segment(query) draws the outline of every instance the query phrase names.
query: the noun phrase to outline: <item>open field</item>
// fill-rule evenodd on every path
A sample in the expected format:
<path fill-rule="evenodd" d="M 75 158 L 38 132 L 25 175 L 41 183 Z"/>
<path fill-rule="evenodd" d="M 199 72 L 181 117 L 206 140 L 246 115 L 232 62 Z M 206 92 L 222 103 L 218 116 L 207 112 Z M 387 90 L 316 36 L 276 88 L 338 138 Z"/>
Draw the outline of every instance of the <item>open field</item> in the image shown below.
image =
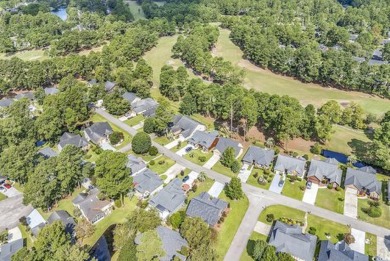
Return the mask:
<path fill-rule="evenodd" d="M 374 113 L 380 115 L 387 111 L 390 106 L 390 101 L 359 92 L 349 92 L 331 88 L 326 88 L 316 84 L 306 84 L 292 78 L 275 74 L 270 71 L 262 69 L 250 63 L 249 61 L 242 59 L 242 52 L 237 46 L 233 44 L 229 38 L 230 31 L 226 29 L 220 29 L 220 37 L 213 52 L 215 55 L 223 57 L 239 67 L 243 68 L 246 73 L 244 84 L 247 88 L 252 88 L 256 90 L 273 94 L 286 95 L 297 98 L 303 105 L 312 104 L 316 106 L 320 106 L 327 101 L 332 99 L 343 103 L 353 101 L 361 105 L 366 112 Z"/>
<path fill-rule="evenodd" d="M 13 54 L 9 54 L 1 53 L 0 55 L 0 59 L 10 59 L 14 57 L 16 57 L 26 61 L 32 61 L 37 60 L 41 61 L 49 58 L 49 56 L 42 50 L 28 50 L 30 51 L 25 51 L 17 52 Z"/>
<path fill-rule="evenodd" d="M 331 136 L 331 141 L 327 142 L 325 147 L 331 150 L 343 153 L 348 155 L 354 152 L 354 150 L 359 149 L 365 142 L 369 142 L 370 140 L 364 132 L 360 130 L 356 130 L 343 126 L 333 125 L 334 132 Z"/>
<path fill-rule="evenodd" d="M 132 14 L 133 14 L 135 21 L 142 19 L 146 19 L 145 16 L 145 15 L 140 5 L 138 5 L 136 1 L 126 1 L 126 2 L 128 5 Z"/>

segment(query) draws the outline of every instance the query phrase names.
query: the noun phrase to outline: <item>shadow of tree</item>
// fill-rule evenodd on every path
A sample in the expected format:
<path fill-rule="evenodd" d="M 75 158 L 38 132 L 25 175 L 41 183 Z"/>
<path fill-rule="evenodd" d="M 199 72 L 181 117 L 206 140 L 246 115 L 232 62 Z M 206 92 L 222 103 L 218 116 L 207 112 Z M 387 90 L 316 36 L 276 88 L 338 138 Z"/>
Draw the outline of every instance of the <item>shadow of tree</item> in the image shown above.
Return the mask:
<path fill-rule="evenodd" d="M 359 160 L 363 160 L 368 158 L 369 156 L 369 150 L 371 143 L 372 142 L 365 142 L 357 139 L 353 139 L 347 144 L 351 147 L 352 151 L 356 156 Z"/>

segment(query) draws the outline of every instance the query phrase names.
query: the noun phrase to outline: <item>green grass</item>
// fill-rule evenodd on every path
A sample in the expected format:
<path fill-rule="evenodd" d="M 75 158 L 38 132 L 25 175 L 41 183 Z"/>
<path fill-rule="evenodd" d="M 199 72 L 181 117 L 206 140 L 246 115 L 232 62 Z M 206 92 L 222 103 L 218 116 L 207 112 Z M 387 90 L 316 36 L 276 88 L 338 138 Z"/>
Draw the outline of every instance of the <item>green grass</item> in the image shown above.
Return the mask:
<path fill-rule="evenodd" d="M 18 224 L 18 228 L 20 229 L 22 236 L 23 239 L 25 239 L 26 245 L 25 245 L 28 249 L 32 249 L 31 248 L 33 244 L 33 238 L 29 232 L 27 231 L 26 227 L 20 224 L 19 226 Z"/>
<path fill-rule="evenodd" d="M 377 236 L 373 234 L 369 233 L 366 233 L 366 239 L 365 250 L 365 254 L 371 257 L 375 257 L 377 254 Z"/>
<path fill-rule="evenodd" d="M 300 186 L 305 186 L 305 180 L 300 181 L 296 180 L 296 181 L 292 183 L 287 177 L 282 192 L 283 195 L 299 200 L 302 200 L 304 193 L 304 191 L 300 189 Z"/>
<path fill-rule="evenodd" d="M 203 182 L 198 182 L 197 184 L 198 186 L 196 192 L 190 191 L 188 194 L 188 201 L 197 196 L 201 193 L 203 192 L 207 192 L 211 187 L 214 183 L 214 180 L 213 180 L 209 178 L 205 178 L 207 179 Z"/>
<path fill-rule="evenodd" d="M 382 215 L 381 216 L 377 218 L 373 218 L 367 215 L 362 209 L 367 208 L 369 207 L 368 203 L 369 199 L 358 199 L 358 218 L 361 220 L 380 226 L 388 228 L 390 228 L 390 221 L 389 223 L 390 217 L 390 210 L 389 206 L 388 206 L 381 201 L 380 207 L 382 211 Z"/>
<path fill-rule="evenodd" d="M 285 217 L 290 218 L 294 220 L 300 221 L 304 221 L 305 212 L 300 210 L 288 207 L 281 205 L 273 205 L 264 209 L 261 213 L 258 220 L 264 223 L 271 225 L 273 223 L 271 222 L 267 222 L 266 218 L 267 214 L 272 214 L 274 215 L 274 219 L 277 220 L 280 218 Z"/>
<path fill-rule="evenodd" d="M 148 167 L 150 168 L 150 169 L 158 174 L 162 174 L 166 172 L 169 168 L 175 164 L 175 160 L 174 162 L 172 159 L 165 157 L 167 156 L 162 156 L 155 160 L 155 164 L 154 165 L 150 165 L 150 163 Z M 166 161 L 162 164 L 160 164 L 158 163 L 162 161 Z"/>
<path fill-rule="evenodd" d="M 248 61 L 242 59 L 243 52 L 230 41 L 229 37 L 230 31 L 226 29 L 220 29 L 220 36 L 216 45 L 215 54 L 222 57 L 231 62 L 238 67 L 243 68 L 246 74 L 244 81 L 245 87 L 272 94 L 287 95 L 298 99 L 303 105 L 312 104 L 318 107 L 330 100 L 335 100 L 339 102 L 349 102 L 353 101 L 361 105 L 366 112 L 374 113 L 381 116 L 390 106 L 389 100 L 358 92 L 349 92 L 331 88 L 326 88 L 316 84 L 309 84 L 303 83 L 290 77 L 281 76 L 255 66 Z"/>
<path fill-rule="evenodd" d="M 144 119 L 143 115 L 139 114 L 140 115 L 136 115 L 136 116 L 125 121 L 123 122 L 130 126 L 132 127 L 138 124 L 144 120 Z"/>
<path fill-rule="evenodd" d="M 186 141 L 183 142 L 182 143 L 181 141 L 180 146 L 175 146 L 171 149 L 173 152 L 177 152 L 178 151 L 186 146 L 187 146 L 188 142 Z"/>
<path fill-rule="evenodd" d="M 249 201 L 246 197 L 243 199 L 234 201 L 227 198 L 224 192 L 220 196 L 221 199 L 226 201 L 230 203 L 230 211 L 221 228 L 218 234 L 218 238 L 216 244 L 216 250 L 219 260 L 222 260 L 226 254 L 236 233 L 247 210 L 249 205 Z"/>
<path fill-rule="evenodd" d="M 316 236 L 317 236 L 319 240 L 326 240 L 329 238 L 324 234 L 329 232 L 330 236 L 329 240 L 334 243 L 338 242 L 342 239 L 344 234 L 349 232 L 349 228 L 345 225 L 338 223 L 316 216 L 312 215 L 308 215 L 308 224 L 306 233 L 308 231 L 310 227 L 315 227 L 316 229 Z"/>
<path fill-rule="evenodd" d="M 340 191 L 337 191 L 333 189 L 332 190 L 325 188 L 320 188 L 318 191 L 315 204 L 316 206 L 327 209 L 331 211 L 343 214 L 344 208 L 344 201 L 338 199 L 344 199 L 345 197 L 345 191 L 341 189 Z"/>
<path fill-rule="evenodd" d="M 84 159 L 87 161 L 92 162 L 96 162 L 96 161 L 98 158 L 100 156 L 93 151 L 91 150 L 93 149 L 89 149 L 86 155 L 88 157 Z"/>
<path fill-rule="evenodd" d="M 236 177 L 239 175 L 235 173 L 234 173 L 231 169 L 224 166 L 219 161 L 212 167 L 212 171 L 213 170 L 219 173 L 232 178 L 232 177 Z"/>
<path fill-rule="evenodd" d="M 260 175 L 261 177 L 264 173 L 264 169 L 254 168 L 253 169 L 250 176 L 249 177 L 246 183 L 263 189 L 268 190 L 271 184 L 272 183 L 267 181 L 267 183 L 263 185 L 261 184 L 259 184 L 258 179 Z M 256 177 L 255 179 L 254 175 L 256 172 L 258 175 L 257 179 Z"/>
<path fill-rule="evenodd" d="M 118 146 L 113 146 L 117 149 L 119 149 L 127 145 L 131 142 L 132 138 L 126 131 L 116 125 L 111 122 L 108 121 L 104 118 L 98 114 L 95 113 L 91 118 L 91 121 L 96 122 L 108 122 L 114 131 L 118 132 L 122 132 L 124 136 L 124 139 L 122 143 Z"/>
<path fill-rule="evenodd" d="M 134 17 L 135 21 L 142 19 L 146 19 L 145 16 L 145 15 L 140 5 L 138 5 L 136 1 L 130 1 L 126 2 L 128 3 L 130 10 Z"/>
<path fill-rule="evenodd" d="M 12 186 L 16 189 L 21 192 L 24 192 L 24 187 L 19 183 L 15 182 Z"/>
<path fill-rule="evenodd" d="M 8 197 L 4 195 L 5 194 L 0 193 L 0 201 L 4 200 Z"/>
<path fill-rule="evenodd" d="M 253 232 L 250 237 L 247 244 L 246 249 L 246 251 L 244 251 L 240 259 L 240 261 L 251 261 L 255 260 L 250 256 L 250 254 L 253 250 L 254 242 L 258 240 L 268 241 L 267 240 L 267 236 L 264 235 L 256 232 Z"/>
<path fill-rule="evenodd" d="M 369 142 L 370 140 L 363 131 L 357 130 L 342 126 L 334 125 L 333 128 L 335 132 L 333 133 L 329 142 L 327 142 L 325 147 L 331 150 L 347 154 L 348 155 L 352 153 L 356 150 L 363 149 L 362 146 L 365 142 Z"/>
<path fill-rule="evenodd" d="M 184 158 L 194 163 L 199 165 L 203 165 L 212 157 L 213 153 L 208 151 L 209 152 L 204 152 L 199 149 L 195 149 L 193 150 L 185 155 L 184 154 Z M 203 162 L 199 160 L 199 157 L 204 157 L 202 156 L 206 157 L 206 160 Z"/>
<path fill-rule="evenodd" d="M 113 212 L 95 225 L 95 230 L 94 234 L 90 237 L 85 239 L 82 244 L 86 245 L 93 246 L 96 242 L 111 225 L 124 223 L 127 221 L 127 217 L 131 214 L 130 213 L 136 209 L 136 202 L 137 202 L 136 198 L 130 199 L 126 197 L 125 200 L 125 205 L 112 211 Z"/>
<path fill-rule="evenodd" d="M 26 61 L 41 61 L 49 58 L 49 56 L 42 50 L 27 50 L 29 51 L 24 51 L 13 53 L 15 54 L 10 54 L 0 53 L 0 59 L 10 59 L 14 57 L 16 57 Z"/>
<path fill-rule="evenodd" d="M 173 141 L 174 140 L 170 140 L 168 137 L 164 135 L 164 136 L 157 137 L 153 140 L 163 146 Z"/>
<path fill-rule="evenodd" d="M 215 119 L 213 118 L 209 118 L 204 116 L 200 114 L 194 114 L 190 117 L 193 119 L 201 123 L 206 126 L 208 130 L 214 130 L 215 128 Z"/>

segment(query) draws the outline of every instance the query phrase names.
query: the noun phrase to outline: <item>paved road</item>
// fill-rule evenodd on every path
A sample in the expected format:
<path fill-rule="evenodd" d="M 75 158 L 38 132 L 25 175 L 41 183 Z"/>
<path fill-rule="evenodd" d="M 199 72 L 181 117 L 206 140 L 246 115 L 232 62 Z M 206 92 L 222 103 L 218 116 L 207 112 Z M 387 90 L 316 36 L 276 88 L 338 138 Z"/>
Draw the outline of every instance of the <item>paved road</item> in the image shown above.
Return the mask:
<path fill-rule="evenodd" d="M 19 219 L 24 216 L 28 215 L 33 209 L 31 206 L 27 206 L 23 205 L 22 200 L 23 202 L 23 195 L 21 194 L 16 196 L 0 201 L 0 231 L 2 231 L 6 229 L 6 228 L 10 229 L 18 225 L 19 223 Z"/>
<path fill-rule="evenodd" d="M 380 237 L 390 236 L 390 230 L 385 228 L 368 223 L 346 216 L 334 212 L 279 194 L 243 183 L 243 190 L 248 198 L 250 203 L 248 210 L 238 230 L 226 256 L 226 260 L 239 260 L 243 251 L 245 250 L 247 242 L 256 224 L 257 219 L 262 210 L 262 207 L 271 205 L 280 204 L 305 211 L 317 216 L 343 224 L 348 225 L 356 229 L 374 234 Z M 177 163 L 198 173 L 203 172 L 209 177 L 221 183 L 229 182 L 230 178 L 214 171 L 205 168 L 189 161 L 185 159 L 161 145 L 153 141 L 152 144 L 158 148 L 159 152 L 174 160 Z M 104 117 L 108 120 L 117 125 L 132 135 L 135 135 L 137 131 L 114 117 L 103 110 L 97 109 L 97 113 Z"/>

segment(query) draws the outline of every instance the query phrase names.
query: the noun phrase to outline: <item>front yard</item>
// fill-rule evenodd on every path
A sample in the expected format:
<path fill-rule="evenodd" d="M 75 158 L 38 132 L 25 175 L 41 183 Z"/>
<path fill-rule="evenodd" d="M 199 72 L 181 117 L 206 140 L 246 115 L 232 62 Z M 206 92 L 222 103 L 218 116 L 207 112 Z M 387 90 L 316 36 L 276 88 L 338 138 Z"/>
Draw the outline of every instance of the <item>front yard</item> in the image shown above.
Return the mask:
<path fill-rule="evenodd" d="M 342 214 L 344 213 L 344 205 L 345 191 L 341 189 L 340 191 L 336 191 L 335 189 L 321 188 L 318 191 L 316 200 L 315 205 L 332 211 L 335 212 Z"/>
<path fill-rule="evenodd" d="M 272 180 L 272 178 L 274 174 L 270 174 L 269 176 L 264 176 L 264 169 L 254 168 L 253 169 L 246 183 L 263 189 L 268 190 L 271 184 Z M 265 182 L 267 182 L 264 184 L 260 184 L 258 181 L 259 177 L 263 177 Z M 258 177 L 255 177 L 256 176 Z"/>
<path fill-rule="evenodd" d="M 366 234 L 366 239 L 365 250 L 365 254 L 371 257 L 375 257 L 377 254 L 377 236 L 373 234 L 367 233 Z"/>
<path fill-rule="evenodd" d="M 250 255 L 253 251 L 254 243 L 255 241 L 260 240 L 267 241 L 267 236 L 261 234 L 256 232 L 253 232 L 250 237 L 247 244 L 246 249 L 246 251 L 244 251 L 240 259 L 240 261 L 253 261 L 253 259 Z"/>
<path fill-rule="evenodd" d="M 345 225 L 338 223 L 313 215 L 308 215 L 308 222 L 307 231 L 308 231 L 310 227 L 314 227 L 316 229 L 316 233 L 315 233 L 319 240 L 329 240 L 334 243 L 338 242 L 344 238 L 344 234 L 349 232 L 349 228 Z"/>
<path fill-rule="evenodd" d="M 163 146 L 173 141 L 174 140 L 168 139 L 168 137 L 164 135 L 165 136 L 160 136 L 155 138 L 154 141 L 160 144 L 160 145 L 164 145 Z"/>
<path fill-rule="evenodd" d="M 380 201 L 380 205 L 381 211 L 382 213 L 380 217 L 375 218 L 368 216 L 369 215 L 362 210 L 369 207 L 368 203 L 369 199 L 358 199 L 358 219 L 374 224 L 378 225 L 383 227 L 390 228 L 390 221 L 389 223 L 390 217 L 390 207 L 383 203 L 383 201 Z"/>
<path fill-rule="evenodd" d="M 209 178 L 206 178 L 206 180 L 202 182 L 198 182 L 196 192 L 193 192 L 191 189 L 190 192 L 188 194 L 188 202 L 193 198 L 197 196 L 203 192 L 208 192 L 209 188 L 210 189 L 214 182 L 215 181 Z"/>
<path fill-rule="evenodd" d="M 204 152 L 198 149 L 195 149 L 184 155 L 184 158 L 194 163 L 199 165 L 203 165 L 212 157 L 213 153 L 208 151 L 209 152 Z"/>
<path fill-rule="evenodd" d="M 4 194 L 0 193 L 0 201 L 1 201 L 7 198 Z"/>
<path fill-rule="evenodd" d="M 138 124 L 144 120 L 144 119 L 143 115 L 139 114 L 141 115 L 138 115 L 123 122 L 132 127 Z"/>
<path fill-rule="evenodd" d="M 238 176 L 238 172 L 237 174 L 232 171 L 231 169 L 224 166 L 219 161 L 212 167 L 212 171 L 213 170 L 219 173 L 229 177 L 232 178 L 232 177 L 236 177 Z"/>
<path fill-rule="evenodd" d="M 282 192 L 283 195 L 296 199 L 301 201 L 303 197 L 304 193 L 304 189 L 302 190 L 301 188 L 305 188 L 305 180 L 301 180 L 301 181 L 296 180 L 293 182 L 290 181 L 289 177 L 287 177 L 285 181 L 285 183 Z"/>
<path fill-rule="evenodd" d="M 179 144 L 175 146 L 171 149 L 173 152 L 177 152 L 178 151 L 186 146 L 187 146 L 188 142 L 186 141 L 182 141 L 184 142 L 179 142 Z"/>
<path fill-rule="evenodd" d="M 162 174 L 166 172 L 169 168 L 173 166 L 175 163 L 176 162 L 171 159 L 166 157 L 165 155 L 154 160 L 153 159 L 154 163 L 153 166 L 150 161 L 148 165 L 148 166 L 150 169 L 158 174 Z"/>
<path fill-rule="evenodd" d="M 266 218 L 268 214 L 273 214 L 274 216 L 274 220 L 278 220 L 280 218 L 289 218 L 296 221 L 304 221 L 305 213 L 305 212 L 300 210 L 281 205 L 273 205 L 264 209 L 261 213 L 258 220 L 262 222 L 267 224 L 272 225 L 273 222 L 268 222 Z"/>

